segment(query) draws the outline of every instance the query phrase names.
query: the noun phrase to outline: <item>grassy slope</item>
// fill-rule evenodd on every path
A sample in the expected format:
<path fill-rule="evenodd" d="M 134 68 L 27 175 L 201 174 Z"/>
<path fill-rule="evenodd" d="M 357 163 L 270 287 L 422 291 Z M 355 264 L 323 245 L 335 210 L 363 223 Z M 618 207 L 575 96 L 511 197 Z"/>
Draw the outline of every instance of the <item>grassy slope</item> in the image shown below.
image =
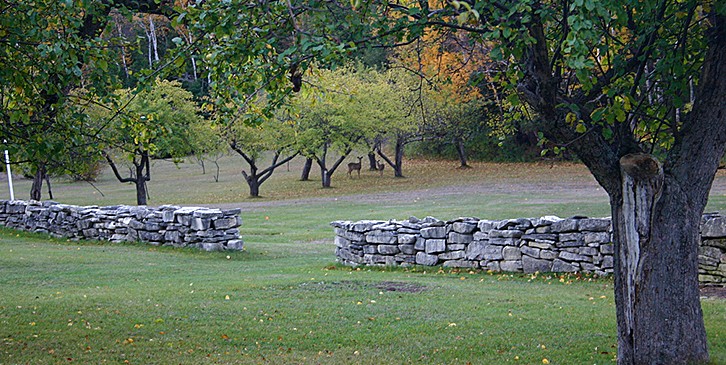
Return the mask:
<path fill-rule="evenodd" d="M 179 169 L 159 163 L 152 189 L 152 203 L 200 204 L 209 199 L 219 203 L 236 201 L 243 208 L 245 253 L 211 253 L 140 246 L 68 242 L 0 230 L 0 364 L 33 363 L 71 363 L 194 364 L 317 363 L 326 364 L 435 363 L 448 364 L 541 363 L 545 358 L 553 364 L 611 364 L 616 340 L 611 280 L 573 277 L 515 276 L 465 272 L 353 270 L 333 266 L 330 222 L 337 219 L 384 219 L 431 215 L 445 219 L 461 215 L 502 218 L 548 214 L 607 216 L 607 199 L 580 166 L 478 165 L 475 170 L 459 171 L 444 163 L 410 164 L 407 180 L 394 179 L 365 172 L 363 179 L 334 178 L 335 190 L 318 189 L 318 182 L 298 182 L 296 166 L 273 177 L 262 189 L 267 199 L 250 201 L 235 171 L 242 169 L 227 166 L 221 183 L 215 183 L 191 163 Z M 104 178 L 98 184 L 107 196 L 100 200 L 87 185 L 58 183 L 53 186 L 60 201 L 82 204 L 132 203 L 133 188 Z M 714 365 L 726 362 L 726 302 L 707 298 L 703 305 Z M 350 196 L 351 194 L 401 190 L 403 198 L 385 195 Z M 711 198 L 712 210 L 725 206 L 723 192 L 717 191 Z M 463 198 L 459 191 L 480 183 L 482 192 Z M 266 201 L 317 196 L 327 198 L 308 201 Z"/>

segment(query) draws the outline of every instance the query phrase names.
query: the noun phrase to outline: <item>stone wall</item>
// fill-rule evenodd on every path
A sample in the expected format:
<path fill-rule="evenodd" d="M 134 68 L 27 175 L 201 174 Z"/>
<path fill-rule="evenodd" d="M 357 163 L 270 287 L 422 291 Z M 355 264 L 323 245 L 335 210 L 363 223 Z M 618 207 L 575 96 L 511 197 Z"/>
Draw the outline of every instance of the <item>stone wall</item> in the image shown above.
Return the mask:
<path fill-rule="evenodd" d="M 335 229 L 336 256 L 339 262 L 349 266 L 368 265 L 415 265 L 474 268 L 496 271 L 533 273 L 538 272 L 587 272 L 605 275 L 613 272 L 614 248 L 611 237 L 611 222 L 609 218 L 596 218 L 576 217 L 565 219 L 552 216 L 537 218 L 525 218 L 496 221 L 473 218 L 459 218 L 449 221 L 443 221 L 430 217 L 421 220 L 413 217 L 405 221 L 337 221 L 330 223 Z M 707 214 L 703 218 L 701 231 L 702 241 L 699 251 L 699 280 L 705 284 L 726 284 L 726 218 L 717 214 Z"/>
<path fill-rule="evenodd" d="M 241 250 L 243 245 L 238 228 L 241 224 L 240 209 L 224 210 L 194 207 L 162 206 L 157 208 L 141 206 L 110 206 L 106 207 L 65 205 L 50 201 L 40 202 L 14 201 L 0 201 L 0 225 L 26 231 L 46 233 L 59 237 L 74 239 L 84 239 L 105 240 L 113 242 L 140 241 L 159 246 L 194 247 L 209 251 L 222 250 Z"/>

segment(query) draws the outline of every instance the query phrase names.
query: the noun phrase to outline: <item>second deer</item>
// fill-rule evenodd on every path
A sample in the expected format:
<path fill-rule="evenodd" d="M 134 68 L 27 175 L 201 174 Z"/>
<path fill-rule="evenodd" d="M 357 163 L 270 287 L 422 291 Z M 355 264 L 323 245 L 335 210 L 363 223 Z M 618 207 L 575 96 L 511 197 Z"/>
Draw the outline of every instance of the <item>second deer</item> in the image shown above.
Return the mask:
<path fill-rule="evenodd" d="M 376 163 L 376 168 L 379 172 L 380 176 L 383 176 L 383 171 L 385 167 L 385 165 L 379 160 L 377 160 Z"/>
<path fill-rule="evenodd" d="M 358 163 L 349 163 L 348 166 L 348 170 L 347 174 L 352 178 L 352 171 L 356 170 L 359 178 L 360 178 L 360 172 L 362 164 L 362 155 L 361 157 L 357 157 L 358 161 Z"/>

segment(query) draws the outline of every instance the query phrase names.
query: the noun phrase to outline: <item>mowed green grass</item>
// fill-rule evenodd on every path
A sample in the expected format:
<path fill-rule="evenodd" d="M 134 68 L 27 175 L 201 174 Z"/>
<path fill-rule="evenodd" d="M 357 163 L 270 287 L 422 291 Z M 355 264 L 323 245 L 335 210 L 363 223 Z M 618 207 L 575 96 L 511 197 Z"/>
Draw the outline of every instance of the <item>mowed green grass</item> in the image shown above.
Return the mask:
<path fill-rule="evenodd" d="M 242 252 L 211 253 L 128 244 L 73 242 L 0 229 L 0 364 L 118 363 L 145 364 L 538 364 L 611 364 L 616 353 L 615 314 L 611 279 L 540 274 L 532 276 L 434 269 L 351 269 L 334 265 L 331 220 L 383 219 L 431 216 L 447 219 L 462 215 L 496 219 L 549 214 L 608 216 L 607 197 L 580 165 L 478 164 L 471 170 L 457 170 L 452 162 L 410 161 L 406 180 L 364 171 L 361 179 L 349 179 L 343 173 L 333 180 L 334 189 L 318 189 L 319 181 L 299 182 L 297 164 L 275 176 L 262 187 L 264 199 L 248 199 L 243 181 L 232 173 L 242 167 L 225 165 L 226 180 L 216 183 L 192 163 L 179 167 L 157 161 L 150 204 L 222 204 L 242 207 L 244 223 L 241 230 L 247 248 Z M 89 185 L 55 182 L 56 200 L 77 204 L 133 203 L 133 187 L 113 182 L 106 174 L 97 184 L 106 197 L 94 195 Z M 726 300 L 706 299 L 702 300 L 713 364 L 726 363 Z M 726 205 L 722 190 L 712 193 L 709 209 L 718 210 Z"/>

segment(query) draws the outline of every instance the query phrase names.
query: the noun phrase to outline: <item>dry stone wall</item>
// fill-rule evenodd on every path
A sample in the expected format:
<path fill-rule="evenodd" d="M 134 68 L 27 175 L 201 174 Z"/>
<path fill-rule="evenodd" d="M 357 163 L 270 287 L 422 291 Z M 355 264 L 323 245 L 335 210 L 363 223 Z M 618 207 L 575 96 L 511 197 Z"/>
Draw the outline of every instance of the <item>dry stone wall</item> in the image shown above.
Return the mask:
<path fill-rule="evenodd" d="M 105 240 L 113 242 L 140 241 L 159 246 L 194 247 L 209 251 L 224 250 L 243 250 L 243 241 L 240 237 L 238 228 L 241 224 L 240 209 L 223 210 L 197 207 L 183 207 L 167 205 L 156 208 L 143 206 L 78 206 L 62 204 L 50 201 L 40 202 L 39 201 L 0 201 L 0 225 L 21 230 L 44 233 L 72 239 L 84 239 Z"/>
<path fill-rule="evenodd" d="M 613 273 L 614 257 L 614 247 L 611 236 L 611 220 L 607 218 L 576 217 L 564 219 L 553 216 L 538 218 L 525 218 L 494 221 L 475 218 L 460 218 L 444 221 L 431 217 L 420 219 L 413 217 L 405 221 L 336 221 L 331 223 L 335 230 L 336 256 L 339 262 L 349 266 L 370 265 L 416 265 L 482 269 L 495 271 L 532 273 L 537 272 L 586 272 L 605 275 Z M 708 214 L 703 217 L 701 232 L 702 240 L 699 252 L 699 280 L 706 284 L 726 285 L 726 218 L 717 214 Z"/>

